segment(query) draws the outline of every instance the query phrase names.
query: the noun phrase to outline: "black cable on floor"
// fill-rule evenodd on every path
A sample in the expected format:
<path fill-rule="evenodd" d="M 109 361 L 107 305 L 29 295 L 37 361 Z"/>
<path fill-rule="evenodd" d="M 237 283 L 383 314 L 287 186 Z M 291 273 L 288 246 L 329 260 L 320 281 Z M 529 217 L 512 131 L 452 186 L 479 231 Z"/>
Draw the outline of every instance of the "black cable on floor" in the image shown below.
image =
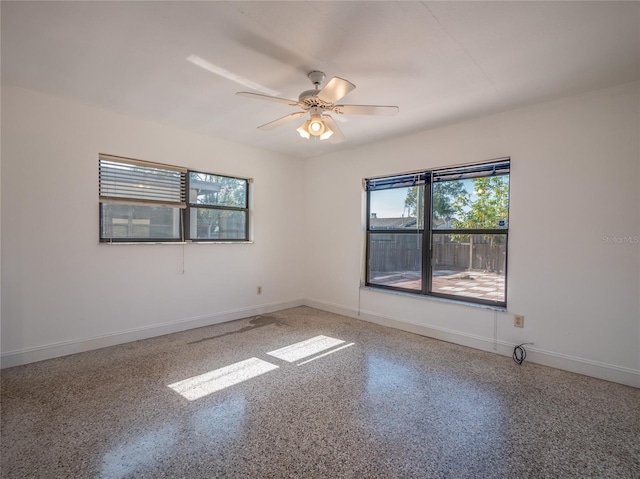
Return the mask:
<path fill-rule="evenodd" d="M 521 365 L 524 361 L 526 357 L 526 351 L 523 346 L 525 343 L 515 346 L 513 353 L 513 359 L 517 364 Z"/>

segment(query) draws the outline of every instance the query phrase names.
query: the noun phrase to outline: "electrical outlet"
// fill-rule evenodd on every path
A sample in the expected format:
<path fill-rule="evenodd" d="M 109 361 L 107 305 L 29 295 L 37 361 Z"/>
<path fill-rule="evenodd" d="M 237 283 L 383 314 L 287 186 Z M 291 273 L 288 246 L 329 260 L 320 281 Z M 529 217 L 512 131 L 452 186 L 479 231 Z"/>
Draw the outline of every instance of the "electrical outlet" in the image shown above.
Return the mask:
<path fill-rule="evenodd" d="M 262 286 L 257 286 L 257 293 L 258 295 L 262 294 Z"/>
<path fill-rule="evenodd" d="M 514 327 L 523 328 L 524 326 L 524 316 L 522 315 L 514 315 Z"/>

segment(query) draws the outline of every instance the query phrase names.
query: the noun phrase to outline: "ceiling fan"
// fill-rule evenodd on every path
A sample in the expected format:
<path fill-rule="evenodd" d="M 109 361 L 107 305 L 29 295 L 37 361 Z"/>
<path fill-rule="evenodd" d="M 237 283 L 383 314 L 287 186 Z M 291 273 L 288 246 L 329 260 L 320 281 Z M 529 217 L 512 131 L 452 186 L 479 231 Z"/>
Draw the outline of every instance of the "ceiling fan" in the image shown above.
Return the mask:
<path fill-rule="evenodd" d="M 318 89 L 325 76 L 322 71 L 311 71 L 308 76 L 315 88 L 303 91 L 297 101 L 271 96 L 248 92 L 237 92 L 236 95 L 285 104 L 303 109 L 260 126 L 259 130 L 270 130 L 290 121 L 309 115 L 309 117 L 297 130 L 301 137 L 308 139 L 312 137 L 322 140 L 328 139 L 330 143 L 338 143 L 346 140 L 335 121 L 328 113 L 332 112 L 338 115 L 346 114 L 391 116 L 396 114 L 400 109 L 396 106 L 362 105 L 344 105 L 335 103 L 357 87 L 350 82 L 338 77 L 333 77 L 322 89 Z"/>

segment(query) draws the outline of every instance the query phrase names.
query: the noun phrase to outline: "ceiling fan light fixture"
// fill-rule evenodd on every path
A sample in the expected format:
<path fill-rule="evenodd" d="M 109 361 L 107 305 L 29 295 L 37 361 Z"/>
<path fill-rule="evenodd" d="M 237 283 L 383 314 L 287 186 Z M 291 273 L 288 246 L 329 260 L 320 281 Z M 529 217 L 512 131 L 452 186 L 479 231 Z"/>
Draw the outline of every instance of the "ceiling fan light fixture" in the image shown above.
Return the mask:
<path fill-rule="evenodd" d="M 311 119 L 308 126 L 308 130 L 311 135 L 316 136 L 320 136 L 326 131 L 326 127 L 320 115 L 315 114 L 311 115 Z"/>
<path fill-rule="evenodd" d="M 324 133 L 320 135 L 320 140 L 324 140 L 328 139 L 334 134 L 333 130 L 331 130 L 325 123 L 325 129 Z"/>
<path fill-rule="evenodd" d="M 296 131 L 299 133 L 302 138 L 309 139 L 312 137 L 322 140 L 328 139 L 335 133 L 322 119 L 321 115 L 312 115 L 310 120 L 305 121 Z"/>
<path fill-rule="evenodd" d="M 300 135 L 302 138 L 309 139 L 310 137 L 309 126 L 310 122 L 311 121 L 307 120 L 296 130 Z"/>

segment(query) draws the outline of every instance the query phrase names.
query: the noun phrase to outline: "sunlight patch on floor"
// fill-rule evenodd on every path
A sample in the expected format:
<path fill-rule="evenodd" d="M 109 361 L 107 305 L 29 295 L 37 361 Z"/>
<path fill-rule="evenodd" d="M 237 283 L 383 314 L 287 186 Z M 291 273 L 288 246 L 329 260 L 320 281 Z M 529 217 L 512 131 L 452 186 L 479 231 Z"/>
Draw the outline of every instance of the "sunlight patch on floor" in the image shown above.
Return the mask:
<path fill-rule="evenodd" d="M 288 362 L 294 362 L 321 352 L 341 344 L 345 343 L 345 341 L 338 339 L 320 335 L 313 338 L 278 349 L 267 353 L 267 354 Z"/>
<path fill-rule="evenodd" d="M 309 359 L 301 362 L 296 365 L 300 366 L 315 360 L 326 356 L 334 353 L 338 351 L 354 345 L 356 343 L 351 343 L 341 346 Z"/>
<path fill-rule="evenodd" d="M 233 385 L 240 383 L 278 368 L 278 366 L 256 358 L 251 358 L 246 360 L 212 371 L 177 382 L 168 386 L 190 401 L 200 398 Z"/>

